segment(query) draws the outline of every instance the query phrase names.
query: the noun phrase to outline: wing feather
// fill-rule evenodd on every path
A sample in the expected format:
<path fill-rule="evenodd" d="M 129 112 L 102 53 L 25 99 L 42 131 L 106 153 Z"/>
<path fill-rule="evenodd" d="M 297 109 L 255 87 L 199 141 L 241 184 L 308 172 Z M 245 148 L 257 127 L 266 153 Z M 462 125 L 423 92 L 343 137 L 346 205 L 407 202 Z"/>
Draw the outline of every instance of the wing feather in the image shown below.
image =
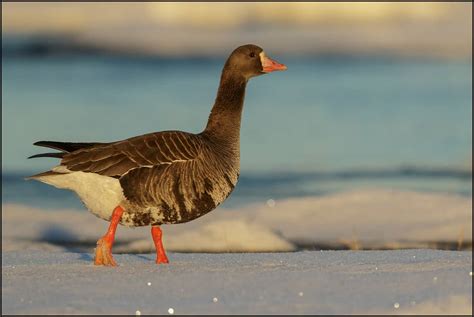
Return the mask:
<path fill-rule="evenodd" d="M 199 135 L 177 131 L 166 131 L 156 133 L 148 134 L 113 143 L 109 143 L 99 146 L 81 149 L 64 155 L 61 164 L 70 170 L 96 173 L 102 175 L 120 178 L 131 170 L 135 168 L 156 166 L 164 164 L 166 165 L 191 160 L 200 155 L 202 143 Z M 183 145 L 188 143 L 188 147 Z M 181 144 L 180 148 L 177 144 Z"/>

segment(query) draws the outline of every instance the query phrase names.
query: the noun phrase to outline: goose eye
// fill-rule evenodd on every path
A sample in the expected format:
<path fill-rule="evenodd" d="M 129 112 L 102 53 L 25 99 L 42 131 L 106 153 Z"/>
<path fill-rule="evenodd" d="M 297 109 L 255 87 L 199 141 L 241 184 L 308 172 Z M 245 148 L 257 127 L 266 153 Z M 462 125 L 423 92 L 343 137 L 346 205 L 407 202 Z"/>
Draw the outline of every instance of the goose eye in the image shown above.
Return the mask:
<path fill-rule="evenodd" d="M 249 56 L 253 58 L 256 56 L 254 52 L 251 52 Z"/>

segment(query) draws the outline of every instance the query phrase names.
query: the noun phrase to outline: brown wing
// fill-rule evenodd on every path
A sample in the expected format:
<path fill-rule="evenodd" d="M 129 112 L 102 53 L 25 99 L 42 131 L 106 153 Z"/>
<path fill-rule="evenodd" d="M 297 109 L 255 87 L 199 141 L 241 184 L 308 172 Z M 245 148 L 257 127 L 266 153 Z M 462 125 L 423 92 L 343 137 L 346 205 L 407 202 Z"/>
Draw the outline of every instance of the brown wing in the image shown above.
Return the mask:
<path fill-rule="evenodd" d="M 144 135 L 117 142 L 82 149 L 66 154 L 61 161 L 61 165 L 72 171 L 79 171 L 96 173 L 102 175 L 119 178 L 135 168 L 156 166 L 164 164 L 171 164 L 175 162 L 192 160 L 200 154 L 201 148 L 201 139 L 196 135 L 179 131 L 163 131 Z"/>

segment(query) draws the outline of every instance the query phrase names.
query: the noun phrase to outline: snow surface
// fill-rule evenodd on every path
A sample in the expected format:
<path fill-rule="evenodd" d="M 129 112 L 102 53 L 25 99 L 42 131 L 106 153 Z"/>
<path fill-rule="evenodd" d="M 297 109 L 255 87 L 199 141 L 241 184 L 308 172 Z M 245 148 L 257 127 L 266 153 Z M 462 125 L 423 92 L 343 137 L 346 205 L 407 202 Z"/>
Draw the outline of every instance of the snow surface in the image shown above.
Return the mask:
<path fill-rule="evenodd" d="M 106 231 L 108 223 L 83 210 L 43 210 L 21 205 L 4 204 L 2 210 L 2 314 L 170 314 L 326 314 L 472 314 L 472 197 L 438 194 L 383 190 L 366 190 L 340 193 L 326 196 L 273 200 L 236 209 L 221 208 L 188 224 L 163 226 L 165 247 L 171 264 L 158 266 L 154 262 L 154 249 L 148 228 L 118 228 L 114 256 L 120 267 L 97 267 L 92 264 L 95 243 Z M 336 249 L 419 248 L 410 250 L 364 251 L 314 251 L 321 247 Z M 425 249 L 437 247 L 441 243 L 448 243 L 466 251 L 446 251 Z"/>
<path fill-rule="evenodd" d="M 472 314 L 472 284 L 472 252 L 465 251 L 415 250 L 391 250 L 387 251 L 306 251 L 278 253 L 228 253 L 224 254 L 188 253 L 169 253 L 170 265 L 155 265 L 153 254 L 115 255 L 119 268 L 98 267 L 91 264 L 91 253 L 25 251 L 9 251 L 2 254 L 2 284 L 3 314 L 135 314 L 136 310 L 143 314 L 167 314 L 171 307 L 175 314 L 380 314 L 415 313 Z"/>

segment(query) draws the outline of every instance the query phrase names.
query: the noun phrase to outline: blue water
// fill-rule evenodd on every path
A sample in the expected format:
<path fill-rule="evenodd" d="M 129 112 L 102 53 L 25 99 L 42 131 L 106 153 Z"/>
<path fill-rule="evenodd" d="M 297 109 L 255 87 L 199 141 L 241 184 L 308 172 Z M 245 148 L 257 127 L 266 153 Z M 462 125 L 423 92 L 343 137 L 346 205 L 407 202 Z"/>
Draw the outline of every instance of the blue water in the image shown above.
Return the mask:
<path fill-rule="evenodd" d="M 380 187 L 456 193 L 472 196 L 470 164 L 472 149 L 472 65 L 470 61 L 411 60 L 368 57 L 364 58 L 324 58 L 273 56 L 288 66 L 288 71 L 261 76 L 250 81 L 247 91 L 241 135 L 241 181 L 228 205 L 289 197 L 322 194 L 363 187 Z M 205 125 L 216 92 L 223 59 L 173 59 L 67 55 L 52 57 L 10 57 L 2 59 L 2 166 L 3 202 L 18 202 L 53 207 L 75 207 L 80 206 L 73 194 L 34 182 L 22 181 L 23 176 L 47 169 L 56 163 L 55 159 L 26 160 L 28 156 L 43 151 L 30 144 L 38 140 L 93 141 L 113 141 L 149 132 L 172 129 L 200 132 Z"/>

